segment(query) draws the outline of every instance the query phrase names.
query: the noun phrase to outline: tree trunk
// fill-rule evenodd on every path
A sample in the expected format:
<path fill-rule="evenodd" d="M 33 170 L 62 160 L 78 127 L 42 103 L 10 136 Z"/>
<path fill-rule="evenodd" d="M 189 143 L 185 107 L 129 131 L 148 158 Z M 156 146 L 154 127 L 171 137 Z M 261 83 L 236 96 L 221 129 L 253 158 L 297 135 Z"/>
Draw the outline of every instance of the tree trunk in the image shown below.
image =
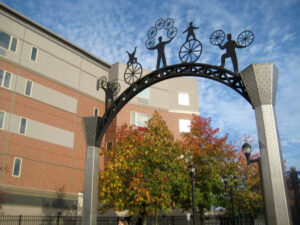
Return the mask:
<path fill-rule="evenodd" d="M 156 209 L 155 216 L 155 225 L 158 225 L 158 213 Z"/>

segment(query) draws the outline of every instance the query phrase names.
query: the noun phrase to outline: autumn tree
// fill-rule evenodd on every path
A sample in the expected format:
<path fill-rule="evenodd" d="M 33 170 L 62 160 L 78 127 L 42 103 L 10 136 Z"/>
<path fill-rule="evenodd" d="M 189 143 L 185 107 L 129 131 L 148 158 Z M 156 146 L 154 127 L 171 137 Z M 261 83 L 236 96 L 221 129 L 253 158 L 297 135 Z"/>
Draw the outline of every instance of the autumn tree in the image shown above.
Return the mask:
<path fill-rule="evenodd" d="M 120 128 L 117 133 L 117 141 L 111 150 L 107 152 L 109 160 L 106 165 L 104 171 L 99 174 L 99 205 L 102 210 L 112 208 L 116 210 L 128 210 L 129 214 L 140 216 L 146 224 L 145 217 L 151 215 L 156 215 L 159 210 L 167 210 L 176 207 L 181 207 L 181 203 L 185 202 L 188 197 L 189 180 L 187 168 L 185 160 L 181 160 L 182 150 L 174 142 L 173 135 L 168 129 L 166 124 L 158 113 L 155 113 L 152 118 L 148 121 L 146 130 L 141 131 L 125 125 Z"/>
<path fill-rule="evenodd" d="M 241 191 L 237 197 L 241 201 L 247 200 L 250 204 L 246 204 L 245 208 L 249 209 L 251 204 L 253 204 L 254 197 L 259 199 L 258 195 L 252 196 L 253 192 L 251 184 L 257 183 L 258 175 L 258 169 L 254 165 L 249 167 L 247 166 L 244 158 L 236 150 L 236 146 L 228 141 L 228 134 L 221 136 L 218 129 L 213 129 L 211 126 L 211 119 L 198 116 L 194 116 L 191 123 L 190 132 L 182 134 L 182 141 L 180 141 L 180 145 L 186 152 L 186 154 L 191 154 L 191 160 L 196 167 L 195 184 L 195 192 L 197 207 L 202 218 L 204 214 L 205 209 L 209 210 L 213 206 L 223 206 L 230 210 L 230 206 L 223 181 L 223 177 L 230 175 L 239 177 L 243 177 L 244 181 L 239 183 L 239 191 Z M 250 183 L 248 179 L 254 179 Z"/>

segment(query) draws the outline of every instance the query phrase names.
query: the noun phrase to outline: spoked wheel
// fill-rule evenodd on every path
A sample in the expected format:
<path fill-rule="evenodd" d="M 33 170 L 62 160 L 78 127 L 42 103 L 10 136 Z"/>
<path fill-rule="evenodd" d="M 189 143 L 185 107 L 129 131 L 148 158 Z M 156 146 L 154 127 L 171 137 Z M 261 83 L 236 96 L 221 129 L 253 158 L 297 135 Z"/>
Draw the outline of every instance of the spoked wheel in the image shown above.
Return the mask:
<path fill-rule="evenodd" d="M 145 43 L 145 47 L 148 48 L 149 48 L 153 47 L 155 43 L 155 39 L 153 38 L 148 38 Z"/>
<path fill-rule="evenodd" d="M 202 46 L 201 42 L 195 39 L 191 39 L 183 44 L 179 52 L 179 57 L 182 62 L 194 62 L 201 56 L 202 52 Z"/>
<path fill-rule="evenodd" d="M 130 85 L 140 78 L 142 74 L 142 67 L 140 63 L 136 63 L 129 65 L 126 69 L 124 75 L 124 79 L 126 83 Z"/>
<path fill-rule="evenodd" d="M 241 46 L 246 47 L 253 43 L 254 39 L 254 33 L 251 31 L 249 30 L 248 30 L 241 32 L 238 36 L 237 40 L 237 44 Z"/>
<path fill-rule="evenodd" d="M 155 28 L 158 30 L 162 29 L 164 26 L 165 21 L 163 20 L 165 19 L 162 18 L 158 19 L 155 23 Z"/>
<path fill-rule="evenodd" d="M 225 38 L 225 34 L 223 30 L 217 30 L 213 32 L 210 37 L 210 43 L 213 45 L 217 45 L 223 42 Z"/>
<path fill-rule="evenodd" d="M 157 29 L 155 27 L 151 27 L 148 31 L 147 34 L 148 38 L 154 38 L 157 32 Z"/>
<path fill-rule="evenodd" d="M 174 20 L 172 18 L 168 18 L 165 22 L 164 24 L 164 28 L 167 30 L 168 30 L 173 27 L 174 23 Z"/>
<path fill-rule="evenodd" d="M 177 29 L 174 27 L 170 28 L 167 32 L 167 37 L 170 39 L 174 38 L 177 34 Z"/>

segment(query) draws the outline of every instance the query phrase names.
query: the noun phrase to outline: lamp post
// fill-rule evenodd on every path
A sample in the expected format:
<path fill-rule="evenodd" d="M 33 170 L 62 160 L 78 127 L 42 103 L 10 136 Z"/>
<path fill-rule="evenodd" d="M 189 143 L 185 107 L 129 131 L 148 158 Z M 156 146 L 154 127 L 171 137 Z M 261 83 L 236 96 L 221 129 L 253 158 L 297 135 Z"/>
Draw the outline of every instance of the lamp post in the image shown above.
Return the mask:
<path fill-rule="evenodd" d="M 192 202 L 193 218 L 193 225 L 196 225 L 196 214 L 195 201 L 194 180 L 195 172 L 195 168 L 192 162 L 189 167 L 191 179 L 192 193 Z"/>
<path fill-rule="evenodd" d="M 299 214 L 298 214 L 300 210 L 300 206 L 299 191 L 300 181 L 298 176 L 300 175 L 300 171 L 296 171 L 296 166 L 295 168 L 294 166 L 290 168 L 289 174 L 290 184 L 293 190 L 294 194 L 294 206 L 293 206 L 291 211 L 292 211 L 293 224 L 295 224 L 295 225 L 300 223 L 300 218 Z"/>
<path fill-rule="evenodd" d="M 262 192 L 264 207 L 265 217 L 265 221 L 266 225 L 268 225 L 267 212 L 266 207 L 266 203 L 264 191 L 263 182 L 262 172 L 261 161 L 261 157 L 259 156 L 255 159 L 251 159 L 251 152 L 252 150 L 251 145 L 246 142 L 246 143 L 243 144 L 242 149 L 243 152 L 247 160 L 247 164 L 249 165 L 253 163 L 258 163 L 259 171 L 260 180 L 261 184 Z"/>
<path fill-rule="evenodd" d="M 223 176 L 224 183 L 226 188 L 229 188 L 230 192 L 231 202 L 231 210 L 232 212 L 231 211 L 232 217 L 232 224 L 235 225 L 235 217 L 234 204 L 233 187 L 237 187 L 237 178 L 236 176 L 232 177 L 225 176 L 224 178 Z M 232 185 L 232 181 L 234 182 L 234 186 Z"/>

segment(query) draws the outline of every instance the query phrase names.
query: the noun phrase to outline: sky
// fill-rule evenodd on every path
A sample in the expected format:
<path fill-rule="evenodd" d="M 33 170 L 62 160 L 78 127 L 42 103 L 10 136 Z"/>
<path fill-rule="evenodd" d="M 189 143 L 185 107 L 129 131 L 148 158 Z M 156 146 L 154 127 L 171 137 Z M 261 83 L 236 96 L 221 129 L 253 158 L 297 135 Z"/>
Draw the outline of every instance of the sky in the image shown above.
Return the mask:
<path fill-rule="evenodd" d="M 128 57 L 126 51 L 132 52 L 137 45 L 136 55 L 143 68 L 154 70 L 156 66 L 156 51 L 149 51 L 145 46 L 148 29 L 154 26 L 157 19 L 173 18 L 178 32 L 174 40 L 165 47 L 165 51 L 168 65 L 180 63 L 178 55 L 180 49 L 185 40 L 186 34 L 181 33 L 188 27 L 189 21 L 200 28 L 195 30 L 196 38 L 202 43 L 203 51 L 197 62 L 220 66 L 220 57 L 225 52 L 210 44 L 210 35 L 216 30 L 223 30 L 225 34 L 232 33 L 232 39 L 236 40 L 241 31 L 250 30 L 254 33 L 254 42 L 246 48 L 236 50 L 240 71 L 255 63 L 273 62 L 279 68 L 279 74 L 276 105 L 275 107 L 283 157 L 285 161 L 287 169 L 294 165 L 300 171 L 300 59 L 298 55 L 300 51 L 300 0 L 246 0 L 242 1 L 232 0 L 200 0 L 196 1 L 180 0 L 155 0 L 151 1 L 145 0 L 134 1 L 129 0 L 11 0 L 2 0 L 2 2 L 15 10 L 103 60 L 111 64 L 119 62 L 127 63 Z M 217 82 L 202 78 L 198 78 L 199 94 L 199 110 L 201 116 L 211 117 L 213 128 L 220 128 L 221 134 L 229 133 L 230 140 L 236 140 L 249 134 L 253 139 L 254 151 L 258 151 L 257 131 L 254 111 L 248 102 L 230 88 Z M 167 39 L 166 31 L 162 29 L 158 33 L 155 38 L 161 35 L 163 40 Z M 225 69 L 233 70 L 230 59 L 226 59 Z"/>

